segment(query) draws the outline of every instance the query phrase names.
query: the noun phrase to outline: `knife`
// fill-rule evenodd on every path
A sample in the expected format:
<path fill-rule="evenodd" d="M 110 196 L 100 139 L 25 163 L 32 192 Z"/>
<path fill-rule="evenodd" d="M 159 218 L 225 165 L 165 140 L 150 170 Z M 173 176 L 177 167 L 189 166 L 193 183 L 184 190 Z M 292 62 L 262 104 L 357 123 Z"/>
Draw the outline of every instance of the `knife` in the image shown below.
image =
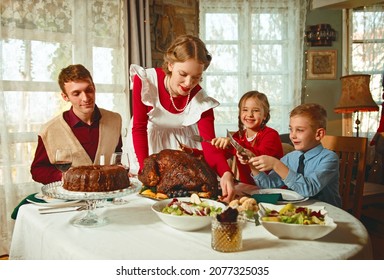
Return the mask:
<path fill-rule="evenodd" d="M 235 149 L 243 156 L 245 160 L 247 160 L 252 157 L 255 157 L 255 154 L 249 150 L 243 147 L 233 138 L 231 133 L 230 133 L 227 128 L 227 137 L 229 137 L 230 141 L 230 142 Z"/>
<path fill-rule="evenodd" d="M 86 205 L 78 207 L 74 207 L 71 209 L 67 209 L 69 208 L 61 210 L 59 208 L 55 209 L 50 209 L 53 210 L 55 211 L 48 211 L 40 212 L 40 214 L 50 214 L 63 213 L 76 211 L 80 211 L 87 210 L 87 206 Z"/>
<path fill-rule="evenodd" d="M 46 207 L 37 209 L 40 211 L 48 211 L 58 209 L 70 208 L 82 206 L 84 206 L 87 204 L 83 201 L 78 201 L 80 202 L 69 203 L 64 205 L 62 204 L 57 205 L 57 206 L 53 205 Z"/>

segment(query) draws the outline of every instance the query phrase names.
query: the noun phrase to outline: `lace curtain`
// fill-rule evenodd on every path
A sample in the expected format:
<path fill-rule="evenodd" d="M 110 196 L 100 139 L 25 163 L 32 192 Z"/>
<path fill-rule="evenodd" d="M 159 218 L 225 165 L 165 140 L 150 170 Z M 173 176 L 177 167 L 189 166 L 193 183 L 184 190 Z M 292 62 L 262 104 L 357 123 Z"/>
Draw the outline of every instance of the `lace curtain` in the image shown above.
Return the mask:
<path fill-rule="evenodd" d="M 309 1 L 301 0 L 282 1 L 278 0 L 199 0 L 200 14 L 200 36 L 207 45 L 207 49 L 212 53 L 212 63 L 204 74 L 203 85 L 208 94 L 220 101 L 221 105 L 215 109 L 215 126 L 217 135 L 225 137 L 225 129 L 238 130 L 237 105 L 240 98 L 244 93 L 250 90 L 257 90 L 264 93 L 268 96 L 271 109 L 271 119 L 267 124 L 281 133 L 287 133 L 289 125 L 289 112 L 296 106 L 301 103 L 304 36 L 306 14 Z"/>
<path fill-rule="evenodd" d="M 37 134 L 42 124 L 63 111 L 69 109 L 68 104 L 62 100 L 57 82 L 57 77 L 60 70 L 70 64 L 82 64 L 88 68 L 92 74 L 96 85 L 97 97 L 96 103 L 100 107 L 119 112 L 123 119 L 123 128 L 127 127 L 130 115 L 127 99 L 128 94 L 127 83 L 125 36 L 126 36 L 126 2 L 119 0 L 54 0 L 50 1 L 36 0 L 1 0 L 0 9 L 0 151 L 0 255 L 8 254 L 14 223 L 10 217 L 13 210 L 21 200 L 31 193 L 40 191 L 41 185 L 33 182 L 30 173 L 30 165 L 33 159 L 37 141 Z"/>

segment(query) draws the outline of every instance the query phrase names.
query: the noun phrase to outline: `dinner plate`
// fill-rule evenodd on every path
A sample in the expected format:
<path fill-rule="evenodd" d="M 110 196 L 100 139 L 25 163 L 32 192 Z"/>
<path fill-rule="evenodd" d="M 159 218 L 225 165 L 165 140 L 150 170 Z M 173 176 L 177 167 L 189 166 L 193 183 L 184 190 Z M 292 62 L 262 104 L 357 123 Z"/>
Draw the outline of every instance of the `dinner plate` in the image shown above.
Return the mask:
<path fill-rule="evenodd" d="M 42 200 L 43 200 L 47 203 L 62 203 L 68 201 L 66 200 L 60 199 L 49 197 L 41 193 L 37 193 L 35 196 L 35 198 Z"/>
<path fill-rule="evenodd" d="M 271 189 L 260 189 L 252 192 L 252 194 L 273 194 L 280 193 L 282 196 L 282 200 L 279 200 L 278 204 L 279 203 L 283 203 L 290 202 L 294 203 L 301 202 L 308 200 L 308 197 L 304 197 L 296 192 L 290 190 L 284 189 L 278 189 L 275 188 Z"/>
<path fill-rule="evenodd" d="M 82 200 L 63 200 L 55 199 L 56 201 L 52 202 L 54 201 L 43 203 L 45 202 L 36 202 L 32 200 L 28 199 L 27 200 L 27 201 L 33 204 L 44 207 L 49 207 L 56 206 L 54 207 L 68 206 L 72 204 L 75 204 L 81 201 Z"/>

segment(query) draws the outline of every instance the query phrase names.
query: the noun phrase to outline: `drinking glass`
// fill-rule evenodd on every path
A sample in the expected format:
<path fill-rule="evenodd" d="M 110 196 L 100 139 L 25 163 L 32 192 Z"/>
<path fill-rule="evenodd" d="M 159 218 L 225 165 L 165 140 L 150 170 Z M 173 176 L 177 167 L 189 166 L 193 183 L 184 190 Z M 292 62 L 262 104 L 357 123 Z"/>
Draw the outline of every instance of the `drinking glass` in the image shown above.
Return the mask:
<path fill-rule="evenodd" d="M 123 167 L 129 172 L 129 167 L 130 169 L 128 154 L 126 153 L 120 152 L 116 152 L 112 154 L 110 162 L 111 165 L 120 165 Z"/>
<path fill-rule="evenodd" d="M 211 233 L 211 246 L 214 250 L 222 252 L 232 252 L 241 251 L 243 243 L 242 236 L 242 231 L 245 224 L 245 220 L 241 217 L 235 222 L 220 222 L 215 217 L 212 218 Z"/>
<path fill-rule="evenodd" d="M 72 154 L 71 149 L 65 148 L 61 149 L 61 148 L 56 150 L 55 158 L 55 162 L 54 163 L 55 167 L 63 173 L 64 173 L 71 167 L 72 163 Z"/>

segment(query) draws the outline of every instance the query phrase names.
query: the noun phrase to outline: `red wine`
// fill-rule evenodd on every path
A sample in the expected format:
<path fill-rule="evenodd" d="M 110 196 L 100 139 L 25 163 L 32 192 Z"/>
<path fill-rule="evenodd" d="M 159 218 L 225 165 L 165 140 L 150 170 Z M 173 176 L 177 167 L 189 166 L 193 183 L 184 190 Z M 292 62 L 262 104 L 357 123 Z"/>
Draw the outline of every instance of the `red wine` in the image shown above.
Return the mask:
<path fill-rule="evenodd" d="M 54 162 L 56 163 L 54 164 L 56 168 L 60 170 L 61 172 L 65 172 L 71 167 L 72 163 L 67 161 L 56 161 L 58 162 Z"/>

